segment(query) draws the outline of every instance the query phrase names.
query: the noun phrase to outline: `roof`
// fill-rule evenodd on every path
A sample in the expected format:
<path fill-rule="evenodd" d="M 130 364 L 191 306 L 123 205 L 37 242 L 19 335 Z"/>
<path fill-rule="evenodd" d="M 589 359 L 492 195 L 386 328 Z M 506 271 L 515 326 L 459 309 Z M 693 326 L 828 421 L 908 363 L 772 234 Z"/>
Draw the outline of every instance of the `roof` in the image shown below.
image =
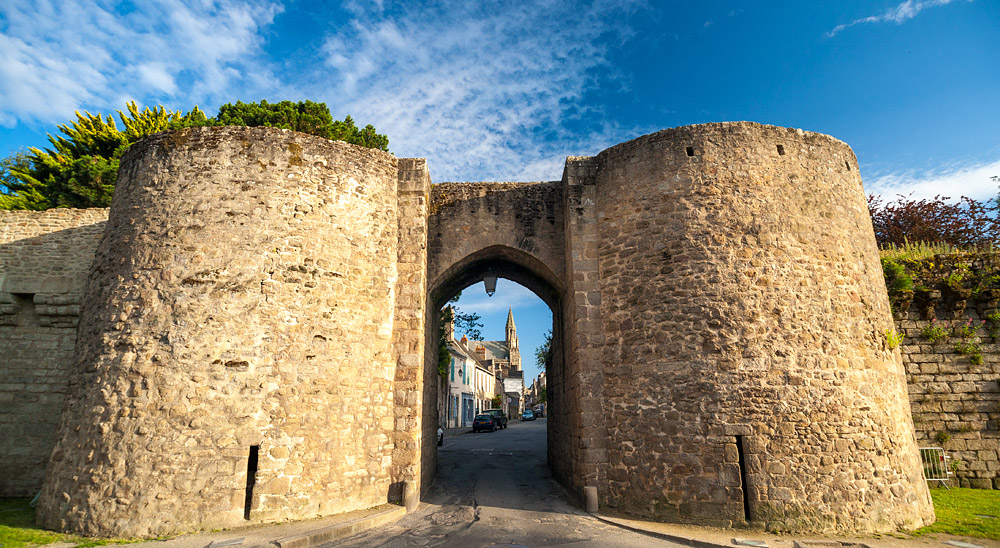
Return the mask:
<path fill-rule="evenodd" d="M 454 340 L 448 341 L 448 348 L 450 352 L 465 358 L 480 367 L 486 369 L 485 365 L 482 362 L 471 349 L 465 347 L 459 342 Z M 475 341 L 470 341 L 469 346 L 474 348 L 472 343 Z"/>
<path fill-rule="evenodd" d="M 510 360 L 510 353 L 506 341 L 483 341 L 469 340 L 469 347 L 470 351 L 474 351 L 479 346 L 483 346 L 486 350 L 486 359 L 503 360 Z"/>

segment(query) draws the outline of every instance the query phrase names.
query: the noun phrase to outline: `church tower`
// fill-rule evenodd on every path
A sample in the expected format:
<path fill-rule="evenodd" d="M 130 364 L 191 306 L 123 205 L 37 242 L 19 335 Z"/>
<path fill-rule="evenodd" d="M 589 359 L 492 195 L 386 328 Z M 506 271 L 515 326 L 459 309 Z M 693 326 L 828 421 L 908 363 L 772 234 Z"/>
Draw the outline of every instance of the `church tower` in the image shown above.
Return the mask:
<path fill-rule="evenodd" d="M 506 341 L 510 356 L 510 361 L 511 369 L 516 370 L 521 370 L 521 360 L 516 329 L 511 308 L 509 308 L 508 316 L 506 324 Z"/>

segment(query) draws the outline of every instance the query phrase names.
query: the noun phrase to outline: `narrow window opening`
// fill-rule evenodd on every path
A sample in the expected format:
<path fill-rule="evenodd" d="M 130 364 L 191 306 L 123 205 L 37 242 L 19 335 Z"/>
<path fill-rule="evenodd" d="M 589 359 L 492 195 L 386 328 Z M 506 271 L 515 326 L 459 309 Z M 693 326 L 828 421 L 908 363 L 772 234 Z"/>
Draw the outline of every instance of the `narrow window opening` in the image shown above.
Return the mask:
<path fill-rule="evenodd" d="M 845 161 L 845 165 L 848 171 L 851 171 L 851 167 L 849 161 Z"/>
<path fill-rule="evenodd" d="M 741 488 L 743 495 L 743 503 L 745 519 L 748 523 L 751 521 L 751 514 L 749 492 L 747 477 L 747 470 L 745 458 L 744 443 L 744 435 L 736 435 L 736 443 L 738 455 L 738 463 L 740 474 L 741 484 Z"/>
<path fill-rule="evenodd" d="M 686 147 L 686 150 L 687 156 L 694 156 L 694 148 L 689 146 L 690 147 Z"/>
<path fill-rule="evenodd" d="M 35 326 L 39 325 L 39 320 L 35 310 L 34 297 L 34 293 L 11 293 L 14 303 L 14 318 L 15 325 L 22 326 Z"/>
<path fill-rule="evenodd" d="M 247 469 L 247 477 L 244 515 L 244 519 L 249 521 L 253 497 L 253 491 L 258 464 L 258 456 L 259 446 L 250 446 Z"/>
<path fill-rule="evenodd" d="M 777 150 L 778 154 L 782 156 L 785 155 L 785 150 L 783 145 L 779 144 L 777 144 Z"/>

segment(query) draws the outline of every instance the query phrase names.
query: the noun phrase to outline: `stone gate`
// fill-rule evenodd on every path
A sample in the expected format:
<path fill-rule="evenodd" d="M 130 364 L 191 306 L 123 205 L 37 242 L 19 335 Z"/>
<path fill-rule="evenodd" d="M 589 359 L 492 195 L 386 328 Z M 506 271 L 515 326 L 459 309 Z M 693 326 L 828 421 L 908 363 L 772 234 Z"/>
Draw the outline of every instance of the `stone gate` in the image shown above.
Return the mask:
<path fill-rule="evenodd" d="M 531 288 L 553 309 L 553 369 L 549 371 L 549 460 L 555 476 L 575 494 L 595 486 L 601 506 L 640 517 L 717 525 L 758 525 L 782 531 L 885 531 L 916 527 L 933 520 L 930 498 L 922 481 L 899 352 L 886 341 L 893 326 L 856 160 L 850 148 L 829 136 L 744 122 L 672 128 L 610 148 L 594 157 L 569 157 L 560 182 L 432 184 L 425 162 L 272 128 L 199 128 L 159 134 L 138 143 L 123 158 L 115 199 L 86 281 L 65 407 L 53 441 L 38 515 L 47 526 L 101 535 L 148 535 L 338 513 L 400 497 L 404 481 L 429 486 L 436 462 L 436 344 L 439 307 L 456 292 L 491 272 Z M 2 305 L 11 318 L 38 292 L 5 290 L 8 280 L 30 280 L 7 261 L 0 295 L 18 293 L 20 301 Z M 7 344 L 31 347 L 15 337 L 19 324 L 11 319 Z M 0 253 L 16 254 L 13 244 L 2 244 Z"/>

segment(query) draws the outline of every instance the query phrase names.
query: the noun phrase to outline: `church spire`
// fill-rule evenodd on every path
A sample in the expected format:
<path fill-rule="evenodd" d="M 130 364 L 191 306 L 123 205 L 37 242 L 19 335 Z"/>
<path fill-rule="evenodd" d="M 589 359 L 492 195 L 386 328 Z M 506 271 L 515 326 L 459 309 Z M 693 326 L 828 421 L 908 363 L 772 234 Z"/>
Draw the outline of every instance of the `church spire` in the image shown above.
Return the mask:
<path fill-rule="evenodd" d="M 519 346 L 515 325 L 511 308 L 509 308 L 508 316 L 506 326 L 506 342 L 510 356 L 510 362 L 513 369 L 520 370 L 521 363 L 520 359 Z"/>

